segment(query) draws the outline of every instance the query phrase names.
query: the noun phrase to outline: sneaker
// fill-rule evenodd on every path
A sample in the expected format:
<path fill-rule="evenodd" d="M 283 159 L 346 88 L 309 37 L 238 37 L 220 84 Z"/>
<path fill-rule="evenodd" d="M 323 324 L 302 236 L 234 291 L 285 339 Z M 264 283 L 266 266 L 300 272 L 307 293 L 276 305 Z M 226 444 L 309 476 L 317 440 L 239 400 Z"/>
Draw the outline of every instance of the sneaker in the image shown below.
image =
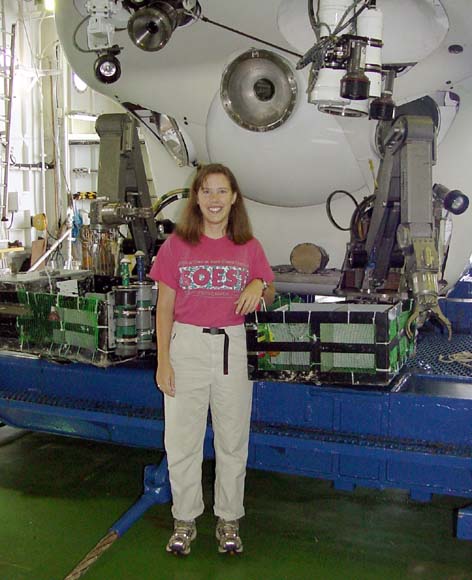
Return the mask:
<path fill-rule="evenodd" d="M 228 521 L 221 518 L 219 518 L 217 522 L 216 531 L 216 537 L 219 543 L 218 550 L 221 553 L 241 553 L 243 550 L 243 545 L 239 533 L 239 524 L 237 520 Z"/>
<path fill-rule="evenodd" d="M 194 520 L 189 521 L 179 520 L 174 520 L 174 530 L 166 547 L 166 551 L 178 555 L 182 555 L 187 556 L 190 552 L 190 543 L 196 538 L 197 532 L 195 522 Z"/>

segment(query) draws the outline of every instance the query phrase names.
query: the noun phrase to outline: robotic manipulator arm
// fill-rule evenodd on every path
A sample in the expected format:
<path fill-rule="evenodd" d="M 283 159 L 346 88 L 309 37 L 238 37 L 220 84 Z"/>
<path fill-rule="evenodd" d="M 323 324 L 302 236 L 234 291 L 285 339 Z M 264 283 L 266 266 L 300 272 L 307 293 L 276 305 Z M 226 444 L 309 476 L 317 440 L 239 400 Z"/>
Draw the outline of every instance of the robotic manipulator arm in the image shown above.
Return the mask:
<path fill-rule="evenodd" d="M 94 230 L 101 231 L 127 224 L 130 230 L 135 250 L 143 251 L 145 264 L 149 266 L 156 251 L 157 240 L 162 237 L 156 225 L 137 128 L 137 122 L 128 114 L 122 113 L 102 114 L 96 121 L 96 130 L 100 137 L 98 184 L 99 197 L 90 206 L 90 227 Z"/>
<path fill-rule="evenodd" d="M 411 337 L 414 323 L 423 324 L 428 317 L 434 316 L 446 327 L 450 338 L 452 330 L 450 321 L 443 315 L 438 302 L 440 264 L 439 247 L 439 228 L 443 209 L 457 214 L 464 212 L 468 205 L 467 197 L 457 191 L 451 191 L 439 184 L 432 186 L 432 167 L 435 162 L 436 145 L 434 124 L 430 117 L 402 116 L 395 121 L 383 140 L 384 155 L 379 168 L 376 191 L 364 206 L 364 216 L 357 209 L 351 224 L 351 239 L 348 245 L 338 292 L 343 294 L 373 298 L 412 297 L 414 306 L 407 324 L 407 332 Z"/>

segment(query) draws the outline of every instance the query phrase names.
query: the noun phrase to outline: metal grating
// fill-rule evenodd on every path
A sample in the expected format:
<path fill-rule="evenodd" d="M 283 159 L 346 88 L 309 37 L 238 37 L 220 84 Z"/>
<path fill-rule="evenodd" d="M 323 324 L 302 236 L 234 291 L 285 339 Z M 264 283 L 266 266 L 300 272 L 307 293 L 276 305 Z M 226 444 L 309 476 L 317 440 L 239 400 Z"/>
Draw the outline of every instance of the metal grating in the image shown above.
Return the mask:
<path fill-rule="evenodd" d="M 306 440 L 314 440 L 329 443 L 395 450 L 419 453 L 449 455 L 461 457 L 472 457 L 472 446 L 455 445 L 433 441 L 416 440 L 403 438 L 396 438 L 377 435 L 370 435 L 347 433 L 321 429 L 311 429 L 307 427 L 294 427 L 286 425 L 269 424 L 262 422 L 251 422 L 251 432 L 271 436 L 296 438 Z"/>
<path fill-rule="evenodd" d="M 418 335 L 417 350 L 415 357 L 411 358 L 406 365 L 410 372 L 425 373 L 432 373 L 443 376 L 472 377 L 472 335 L 466 334 L 454 334 L 451 341 L 448 340 L 446 335 L 435 333 L 426 333 Z M 459 353 L 469 353 L 471 358 L 470 367 L 458 362 L 444 363 L 439 360 L 440 354 L 447 357 Z"/>
<path fill-rule="evenodd" d="M 83 411 L 97 412 L 102 413 L 153 420 L 163 420 L 163 411 L 157 408 L 141 407 L 137 407 L 129 404 L 106 401 L 98 401 L 87 399 L 76 399 L 69 397 L 65 398 L 37 393 L 31 393 L 31 391 L 21 391 L 2 389 L 0 392 L 0 399 L 38 405 L 42 405 L 65 408 Z"/>

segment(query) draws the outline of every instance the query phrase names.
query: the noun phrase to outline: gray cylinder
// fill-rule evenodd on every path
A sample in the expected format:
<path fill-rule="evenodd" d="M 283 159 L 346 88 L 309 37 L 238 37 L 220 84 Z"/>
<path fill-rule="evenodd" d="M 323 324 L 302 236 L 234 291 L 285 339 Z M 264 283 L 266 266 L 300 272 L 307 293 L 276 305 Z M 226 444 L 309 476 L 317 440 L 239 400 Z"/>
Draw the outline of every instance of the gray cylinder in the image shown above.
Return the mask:
<path fill-rule="evenodd" d="M 153 344 L 154 326 L 152 313 L 153 307 L 153 293 L 152 284 L 147 282 L 141 282 L 132 286 L 136 289 L 137 294 L 136 303 L 137 306 L 136 311 L 137 350 L 139 351 L 145 351 L 154 350 L 155 348 Z"/>
<path fill-rule="evenodd" d="M 115 321 L 116 346 L 115 355 L 122 357 L 131 357 L 137 355 L 137 330 L 136 326 L 137 310 L 136 304 L 137 292 L 135 287 L 119 287 L 114 287 L 115 297 L 115 307 L 114 311 Z"/>

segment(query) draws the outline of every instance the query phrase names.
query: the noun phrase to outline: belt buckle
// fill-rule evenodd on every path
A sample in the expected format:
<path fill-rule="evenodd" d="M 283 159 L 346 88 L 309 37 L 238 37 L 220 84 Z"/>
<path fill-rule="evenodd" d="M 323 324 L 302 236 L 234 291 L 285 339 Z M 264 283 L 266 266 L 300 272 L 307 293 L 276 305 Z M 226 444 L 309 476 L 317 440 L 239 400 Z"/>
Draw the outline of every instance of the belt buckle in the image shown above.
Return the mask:
<path fill-rule="evenodd" d="M 210 327 L 209 331 L 210 335 L 218 335 L 220 333 L 220 329 L 217 327 Z"/>

